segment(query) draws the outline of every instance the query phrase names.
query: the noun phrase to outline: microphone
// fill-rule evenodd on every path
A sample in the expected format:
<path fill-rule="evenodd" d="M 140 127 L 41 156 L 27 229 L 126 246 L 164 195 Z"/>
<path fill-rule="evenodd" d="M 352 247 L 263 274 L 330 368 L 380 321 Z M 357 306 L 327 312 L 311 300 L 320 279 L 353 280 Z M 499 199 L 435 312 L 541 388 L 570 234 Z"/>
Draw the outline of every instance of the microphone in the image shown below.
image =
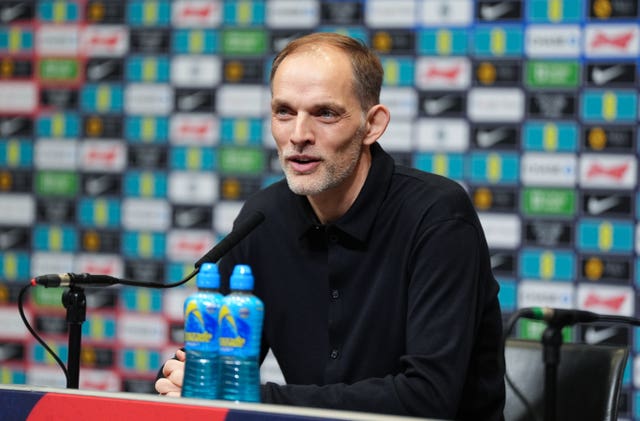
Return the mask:
<path fill-rule="evenodd" d="M 195 263 L 195 268 L 199 268 L 205 262 L 215 263 L 224 255 L 228 252 L 243 239 L 261 223 L 264 221 L 265 217 L 262 212 L 257 211 L 242 220 L 238 222 L 236 227 L 222 240 L 201 258 Z"/>
<path fill-rule="evenodd" d="M 31 284 L 33 285 L 37 284 L 47 287 L 57 287 L 78 286 L 82 285 L 89 286 L 97 286 L 112 285 L 120 282 L 120 279 L 106 275 L 95 275 L 87 273 L 78 274 L 70 273 L 62 273 L 60 274 L 50 274 L 38 276 L 32 279 Z"/>
<path fill-rule="evenodd" d="M 519 310 L 521 317 L 544 321 L 552 325 L 559 325 L 563 326 L 572 325 L 578 323 L 587 323 L 597 321 L 603 319 L 601 315 L 590 311 L 571 309 L 558 309 L 546 307 L 530 307 Z"/>
<path fill-rule="evenodd" d="M 78 274 L 72 273 L 50 274 L 38 276 L 31 280 L 31 285 L 41 285 L 47 287 L 88 286 L 107 286 L 117 284 L 155 288 L 165 288 L 172 287 L 183 284 L 198 272 L 200 266 L 206 262 L 216 263 L 220 258 L 228 252 L 251 232 L 255 228 L 264 221 L 265 217 L 263 213 L 256 211 L 241 221 L 237 223 L 236 227 L 223 239 L 201 258 L 195 264 L 196 270 L 189 276 L 178 283 L 168 284 L 161 284 L 146 282 L 139 282 L 126 280 L 105 275 L 97 275 L 86 273 Z"/>

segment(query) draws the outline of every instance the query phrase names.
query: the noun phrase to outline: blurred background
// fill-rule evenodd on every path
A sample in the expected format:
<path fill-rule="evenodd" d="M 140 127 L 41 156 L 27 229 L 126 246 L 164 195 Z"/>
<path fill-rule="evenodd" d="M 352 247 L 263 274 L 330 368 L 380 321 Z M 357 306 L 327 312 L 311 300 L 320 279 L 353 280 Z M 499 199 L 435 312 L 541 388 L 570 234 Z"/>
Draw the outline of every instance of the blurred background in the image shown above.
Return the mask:
<path fill-rule="evenodd" d="M 380 53 L 386 73 L 382 101 L 392 110 L 392 122 L 381 143 L 401 163 L 450 177 L 466 187 L 478 211 L 488 239 L 505 319 L 518 307 L 543 306 L 584 309 L 600 313 L 638 316 L 636 301 L 640 285 L 638 168 L 639 6 L 638 0 L 343 0 L 217 0 L 1 0 L 0 5 L 0 382 L 65 387 L 62 370 L 25 328 L 18 314 L 18 292 L 35 275 L 66 272 L 100 273 L 139 281 L 176 282 L 192 271 L 194 263 L 226 234 L 246 197 L 282 177 L 269 129 L 268 76 L 272 57 L 290 39 L 313 31 L 338 31 L 361 39 Z M 122 287 L 87 288 L 87 320 L 83 323 L 80 389 L 151 392 L 157 370 L 182 342 L 182 302 L 193 289 L 193 283 L 169 290 Z M 635 327 L 593 325 L 565 329 L 564 340 L 630 345 L 632 351 L 624 379 L 620 417 L 640 420 L 640 371 L 636 376 L 640 337 Z M 64 362 L 68 356 L 66 312 L 61 302 L 62 288 L 31 288 L 25 299 L 26 316 Z M 539 339 L 543 324 L 520 321 L 517 337 Z"/>

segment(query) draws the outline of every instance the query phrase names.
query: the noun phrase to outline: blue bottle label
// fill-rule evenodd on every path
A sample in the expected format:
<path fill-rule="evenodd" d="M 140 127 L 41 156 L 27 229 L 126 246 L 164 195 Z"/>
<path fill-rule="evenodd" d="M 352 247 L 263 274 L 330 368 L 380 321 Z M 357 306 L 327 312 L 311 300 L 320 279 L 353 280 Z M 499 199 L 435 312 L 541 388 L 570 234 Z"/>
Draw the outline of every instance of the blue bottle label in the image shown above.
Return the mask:
<path fill-rule="evenodd" d="M 217 321 L 220 304 L 213 299 L 198 299 L 198 297 L 190 297 L 185 302 L 184 308 L 185 318 L 185 349 L 208 352 L 213 352 L 218 350 L 218 342 L 217 338 L 218 330 L 218 321 Z"/>
<path fill-rule="evenodd" d="M 264 309 L 262 302 L 256 296 L 244 295 L 238 295 L 233 297 L 228 296 L 220 310 L 219 316 L 220 336 L 219 342 L 221 355 L 231 355 L 237 357 L 254 357 L 259 355 L 260 349 L 260 342 Z"/>

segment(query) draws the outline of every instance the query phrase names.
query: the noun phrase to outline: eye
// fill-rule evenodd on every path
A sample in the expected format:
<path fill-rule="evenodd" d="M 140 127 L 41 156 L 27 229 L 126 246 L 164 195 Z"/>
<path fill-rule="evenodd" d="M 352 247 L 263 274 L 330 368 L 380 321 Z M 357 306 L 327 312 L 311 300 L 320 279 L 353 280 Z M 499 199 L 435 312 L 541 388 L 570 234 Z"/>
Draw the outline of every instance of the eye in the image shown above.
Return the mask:
<path fill-rule="evenodd" d="M 327 119 L 333 119 L 337 117 L 339 115 L 334 110 L 327 108 L 323 108 L 318 111 L 316 115 L 322 118 Z"/>
<path fill-rule="evenodd" d="M 274 108 L 272 112 L 275 116 L 280 117 L 282 117 L 287 116 L 291 114 L 291 110 L 289 108 L 285 107 L 276 107 L 278 108 Z"/>

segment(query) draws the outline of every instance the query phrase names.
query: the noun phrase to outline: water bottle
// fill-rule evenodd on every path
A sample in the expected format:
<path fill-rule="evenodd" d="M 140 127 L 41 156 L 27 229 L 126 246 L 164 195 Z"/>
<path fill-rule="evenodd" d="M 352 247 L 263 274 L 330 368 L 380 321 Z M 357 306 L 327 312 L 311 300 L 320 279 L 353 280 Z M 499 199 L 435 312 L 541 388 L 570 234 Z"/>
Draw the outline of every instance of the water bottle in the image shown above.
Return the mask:
<path fill-rule="evenodd" d="M 260 402 L 260 373 L 259 360 L 264 309 L 262 301 L 252 293 L 254 280 L 250 267 L 246 265 L 236 265 L 230 279 L 231 294 L 225 296 L 219 316 L 220 336 L 221 392 L 221 398 L 226 400 L 248 402 Z"/>
<path fill-rule="evenodd" d="M 219 337 L 218 318 L 223 299 L 223 294 L 219 293 L 220 279 L 217 266 L 212 263 L 203 263 L 196 278 L 196 284 L 198 291 L 187 298 L 184 303 L 184 330 L 186 358 L 181 396 L 188 397 L 214 399 L 219 399 Z"/>

